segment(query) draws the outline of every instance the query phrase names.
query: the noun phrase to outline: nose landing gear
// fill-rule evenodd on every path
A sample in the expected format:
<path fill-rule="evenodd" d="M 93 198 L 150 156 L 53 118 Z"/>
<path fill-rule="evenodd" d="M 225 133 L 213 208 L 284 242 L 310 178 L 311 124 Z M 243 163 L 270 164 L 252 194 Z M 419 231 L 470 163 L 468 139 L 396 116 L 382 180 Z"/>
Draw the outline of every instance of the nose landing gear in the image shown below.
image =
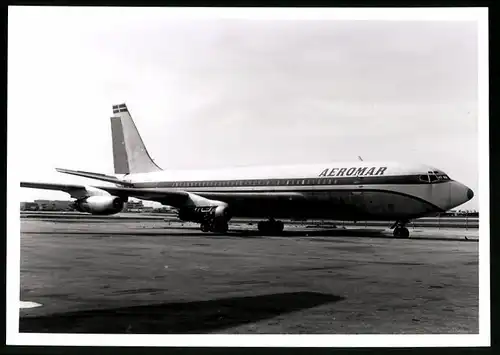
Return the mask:
<path fill-rule="evenodd" d="M 403 221 L 396 221 L 392 227 L 391 226 L 391 230 L 393 228 L 394 229 L 393 232 L 394 237 L 399 238 L 405 238 L 403 239 L 409 238 L 409 230 L 405 227 L 406 225 L 409 221 L 405 220 Z"/>

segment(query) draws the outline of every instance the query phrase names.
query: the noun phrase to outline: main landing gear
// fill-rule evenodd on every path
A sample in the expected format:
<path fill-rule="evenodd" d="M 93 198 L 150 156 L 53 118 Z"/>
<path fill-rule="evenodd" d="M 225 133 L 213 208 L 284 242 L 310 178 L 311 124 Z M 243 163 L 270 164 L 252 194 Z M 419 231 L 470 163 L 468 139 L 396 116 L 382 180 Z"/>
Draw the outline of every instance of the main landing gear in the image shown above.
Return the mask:
<path fill-rule="evenodd" d="M 267 221 L 262 221 L 258 223 L 258 230 L 262 233 L 279 234 L 283 232 L 284 226 L 283 222 L 281 221 L 277 221 L 271 218 Z"/>
<path fill-rule="evenodd" d="M 394 228 L 393 235 L 397 238 L 408 238 L 409 236 L 409 230 L 404 226 L 409 222 L 407 221 L 396 221 L 394 225 L 390 228 Z"/>
<path fill-rule="evenodd" d="M 228 223 L 225 221 L 209 220 L 205 220 L 207 221 L 203 221 L 200 225 L 200 228 L 202 232 L 207 232 L 226 233 L 228 230 Z"/>

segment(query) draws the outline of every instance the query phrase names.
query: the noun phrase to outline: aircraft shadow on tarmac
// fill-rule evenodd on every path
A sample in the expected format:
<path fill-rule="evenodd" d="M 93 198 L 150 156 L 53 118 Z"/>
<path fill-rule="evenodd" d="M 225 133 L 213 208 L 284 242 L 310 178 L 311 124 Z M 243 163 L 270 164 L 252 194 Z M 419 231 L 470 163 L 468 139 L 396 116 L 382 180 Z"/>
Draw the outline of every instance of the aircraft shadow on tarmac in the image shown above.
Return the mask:
<path fill-rule="evenodd" d="M 277 235 L 263 234 L 257 230 L 239 229 L 230 229 L 226 234 L 216 233 L 204 233 L 194 228 L 188 227 L 167 228 L 161 227 L 146 229 L 140 229 L 132 231 L 104 231 L 100 230 L 76 231 L 63 230 L 59 231 L 55 230 L 49 231 L 23 232 L 27 234 L 41 234 L 88 235 L 94 235 L 95 237 L 124 236 L 149 236 L 166 237 L 171 236 L 194 237 L 204 237 L 208 238 L 219 237 L 236 237 L 261 238 L 277 236 L 282 237 L 312 237 L 316 236 L 327 237 L 354 237 L 387 238 L 394 238 L 390 235 L 384 234 L 384 230 L 364 229 L 325 229 L 303 230 L 286 230 Z M 164 230 L 164 233 L 159 232 Z"/>
<path fill-rule="evenodd" d="M 305 228 L 298 230 L 285 230 L 278 234 L 264 234 L 256 230 L 240 228 L 230 229 L 226 234 L 214 233 L 208 233 L 194 232 L 194 228 L 184 227 L 172 232 L 168 230 L 168 235 L 182 235 L 183 237 L 187 237 L 191 236 L 195 237 L 203 236 L 208 238 L 213 237 L 226 237 L 249 238 L 283 237 L 347 237 L 370 238 L 394 238 L 393 236 L 388 234 L 383 229 L 359 229 L 327 228 L 316 228 L 308 230 Z"/>
<path fill-rule="evenodd" d="M 323 304 L 341 301 L 343 298 L 338 296 L 312 292 L 297 292 L 241 297 L 237 297 L 203 301 L 149 305 L 105 310 L 85 311 L 74 312 L 42 317 L 25 317 L 20 319 L 20 332 L 77 333 L 122 334 L 126 333 L 147 334 L 171 334 L 208 333 L 275 317 L 279 315 L 292 312 L 315 307 Z"/>

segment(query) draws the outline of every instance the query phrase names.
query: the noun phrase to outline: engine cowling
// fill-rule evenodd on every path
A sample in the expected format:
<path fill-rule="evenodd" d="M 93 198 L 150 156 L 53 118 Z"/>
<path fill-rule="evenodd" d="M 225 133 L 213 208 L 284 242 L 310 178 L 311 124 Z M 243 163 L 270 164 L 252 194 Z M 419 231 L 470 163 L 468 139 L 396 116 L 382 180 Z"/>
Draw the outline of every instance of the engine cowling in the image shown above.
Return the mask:
<path fill-rule="evenodd" d="M 218 220 L 226 222 L 231 219 L 230 208 L 226 205 L 218 205 L 214 206 L 194 207 L 185 207 L 180 209 L 178 213 L 178 217 L 180 220 L 201 223 L 209 219 Z"/>
<path fill-rule="evenodd" d="M 81 199 L 74 202 L 73 206 L 77 211 L 90 213 L 94 215 L 109 215 L 118 213 L 122 211 L 124 207 L 126 201 L 118 197 L 114 196 L 92 196 Z"/>

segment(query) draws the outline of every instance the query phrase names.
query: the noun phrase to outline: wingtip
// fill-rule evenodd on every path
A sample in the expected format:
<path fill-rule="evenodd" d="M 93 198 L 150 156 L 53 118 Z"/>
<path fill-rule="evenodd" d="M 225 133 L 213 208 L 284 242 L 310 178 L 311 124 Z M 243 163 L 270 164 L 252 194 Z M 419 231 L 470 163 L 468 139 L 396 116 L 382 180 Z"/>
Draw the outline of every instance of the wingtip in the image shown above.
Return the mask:
<path fill-rule="evenodd" d="M 127 107 L 125 103 L 123 103 L 119 104 L 113 105 L 113 112 L 114 114 L 122 112 L 128 112 L 128 111 Z"/>

